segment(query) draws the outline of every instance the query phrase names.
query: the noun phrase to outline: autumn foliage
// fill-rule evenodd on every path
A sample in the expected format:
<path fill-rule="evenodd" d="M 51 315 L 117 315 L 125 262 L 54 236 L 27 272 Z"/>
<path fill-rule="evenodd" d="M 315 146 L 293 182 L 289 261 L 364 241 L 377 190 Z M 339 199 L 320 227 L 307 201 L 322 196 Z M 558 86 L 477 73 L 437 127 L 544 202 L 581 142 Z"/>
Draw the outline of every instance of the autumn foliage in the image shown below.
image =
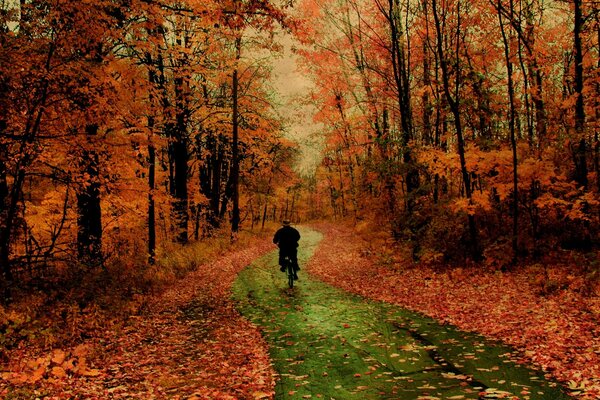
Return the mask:
<path fill-rule="evenodd" d="M 244 398 L 269 398 L 274 384 L 264 343 L 257 329 L 236 312 L 228 290 L 238 271 L 268 248 L 263 233 L 281 219 L 345 221 L 366 237 L 369 245 L 326 223 L 321 226 L 329 238 L 312 263 L 312 272 L 345 289 L 427 313 L 442 321 L 507 342 L 583 398 L 598 396 L 598 287 L 600 280 L 600 14 L 597 2 L 518 0 L 54 0 L 32 1 L 0 0 L 0 364 L 0 394 L 10 396 L 67 395 Z M 271 59 L 282 51 L 279 35 L 290 40 L 303 77 L 313 85 L 303 98 L 295 98 L 293 107 L 307 107 L 313 114 L 316 170 L 298 172 L 299 145 L 286 133 L 291 117 L 274 89 Z M 349 276 L 340 280 L 341 268 L 350 266 Z"/>
<path fill-rule="evenodd" d="M 144 252 L 152 264 L 159 247 L 172 242 L 184 243 L 206 237 L 228 224 L 233 212 L 238 220 L 247 218 L 247 209 L 261 207 L 270 197 L 277 201 L 274 189 L 288 170 L 294 146 L 282 137 L 284 126 L 272 107 L 268 88 L 269 68 L 253 61 L 252 53 L 277 49 L 267 31 L 285 25 L 282 6 L 265 2 L 187 2 L 101 1 L 68 2 L 56 0 L 41 3 L 3 2 L 0 24 L 1 56 L 0 173 L 0 252 L 2 268 L 7 281 L 19 281 L 23 272 L 76 263 L 97 267 L 122 255 L 127 259 Z M 261 200 L 245 189 L 263 185 Z"/>
<path fill-rule="evenodd" d="M 151 335 L 163 335 L 148 321 L 127 329 L 152 295 L 158 296 L 171 284 L 175 293 L 182 287 L 174 283 L 204 262 L 215 259 L 236 240 L 246 243 L 245 234 L 237 233 L 240 223 L 249 227 L 282 217 L 294 149 L 293 143 L 283 138 L 284 126 L 273 106 L 269 66 L 255 62 L 255 53 L 278 51 L 271 32 L 286 26 L 285 2 L 245 1 L 76 1 L 53 0 L 38 2 L 0 1 L 0 256 L 1 282 L 0 331 L 3 395 L 29 396 L 37 386 L 49 393 L 61 394 L 67 384 L 81 385 L 113 375 L 102 352 L 138 328 Z M 248 343 L 259 339 L 226 301 L 226 286 L 254 252 L 233 267 L 224 259 L 212 276 L 223 287 L 208 292 L 198 310 L 214 306 L 218 321 L 203 320 L 211 334 L 240 339 L 228 351 L 239 351 L 242 365 L 258 345 Z M 169 298 L 171 316 L 160 321 L 163 330 L 180 323 L 173 346 L 184 345 L 191 331 L 178 321 L 177 307 L 185 307 Z M 231 377 L 238 368 L 231 353 L 226 356 L 211 347 L 215 360 L 205 359 L 205 371 L 231 357 Z M 269 373 L 263 371 L 262 385 L 252 369 L 245 378 L 256 391 L 269 390 Z M 243 391 L 252 398 L 252 390 L 230 382 L 222 390 Z M 96 394 L 104 398 L 106 389 L 120 385 L 101 384 Z M 240 335 L 232 331 L 243 325 Z M 197 285 L 209 283 L 199 278 Z"/>
<path fill-rule="evenodd" d="M 266 347 L 257 329 L 240 316 L 229 297 L 230 286 L 240 270 L 272 247 L 264 238 L 249 238 L 243 235 L 234 249 L 224 243 L 211 242 L 211 250 L 202 244 L 174 256 L 160 266 L 164 270 L 176 271 L 175 267 L 184 268 L 188 262 L 198 269 L 179 278 L 166 279 L 164 287 L 153 286 L 155 293 L 138 294 L 127 300 L 114 300 L 109 308 L 98 301 L 81 310 L 72 294 L 61 292 L 53 297 L 65 296 L 55 311 L 64 317 L 48 314 L 48 305 L 28 302 L 29 309 L 13 308 L 8 314 L 2 310 L 3 338 L 10 338 L 18 342 L 4 344 L 3 352 L 4 362 L 0 385 L 0 395 L 6 398 L 29 398 L 33 396 L 103 398 L 188 398 L 253 399 L 270 397 L 274 383 Z M 202 257 L 201 252 L 212 253 L 201 265 L 195 265 Z M 41 293 L 36 295 L 39 301 L 45 299 Z M 118 292 L 107 293 L 116 296 Z"/>
<path fill-rule="evenodd" d="M 553 260 L 544 260 L 546 267 L 535 265 L 517 272 L 503 273 L 489 269 L 473 268 L 449 268 L 415 267 L 405 260 L 395 261 L 381 245 L 385 238 L 373 240 L 372 236 L 358 233 L 353 229 L 319 223 L 318 228 L 325 233 L 325 238 L 308 267 L 310 271 L 326 282 L 367 298 L 393 303 L 420 312 L 464 330 L 477 332 L 509 344 L 520 351 L 522 362 L 531 362 L 540 367 L 550 376 L 560 380 L 573 396 L 584 399 L 596 399 L 600 393 L 600 356 L 598 352 L 600 319 L 600 304 L 596 296 L 591 298 L 585 293 L 585 283 L 572 270 L 571 259 L 563 263 Z M 544 274 L 550 274 L 554 286 L 549 293 Z"/>
<path fill-rule="evenodd" d="M 445 1 L 351 0 L 318 2 L 306 0 L 299 5 L 301 22 L 296 36 L 305 44 L 297 49 L 303 60 L 304 69 L 316 84 L 310 99 L 319 107 L 315 119 L 323 123 L 325 138 L 324 161 L 318 170 L 315 188 L 320 195 L 317 208 L 325 216 L 384 221 L 395 238 L 409 245 L 415 260 L 463 262 L 466 258 L 505 269 L 522 257 L 536 257 L 558 248 L 587 252 L 598 246 L 599 207 L 598 70 L 598 12 L 596 4 L 578 1 L 545 3 L 533 1 Z"/>

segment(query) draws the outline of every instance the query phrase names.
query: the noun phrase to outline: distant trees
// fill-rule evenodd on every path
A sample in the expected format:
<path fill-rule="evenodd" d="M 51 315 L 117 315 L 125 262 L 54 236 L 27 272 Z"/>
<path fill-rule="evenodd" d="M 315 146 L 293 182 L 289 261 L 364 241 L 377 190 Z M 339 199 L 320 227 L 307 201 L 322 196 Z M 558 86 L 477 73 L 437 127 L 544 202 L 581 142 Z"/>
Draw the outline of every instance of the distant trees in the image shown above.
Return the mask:
<path fill-rule="evenodd" d="M 318 119 L 326 121 L 327 149 L 318 176 L 331 184 L 320 189 L 320 196 L 330 199 L 322 213 L 335 215 L 349 208 L 347 215 L 387 220 L 394 237 L 411 244 L 415 257 L 422 259 L 485 259 L 488 263 L 509 266 L 519 255 L 538 254 L 556 243 L 569 247 L 585 248 L 598 239 L 598 186 L 586 177 L 598 174 L 598 165 L 589 148 L 598 130 L 598 120 L 586 117 L 597 108 L 597 72 L 599 48 L 595 5 L 577 1 L 550 4 L 523 0 L 442 1 L 350 0 L 322 3 L 306 0 L 300 6 L 307 18 L 319 17 L 310 30 L 296 32 L 305 45 L 299 51 L 317 86 L 314 98 L 319 107 Z M 353 182 L 359 194 L 356 205 L 346 203 Z M 335 158 L 353 157 L 354 163 L 336 163 Z"/>

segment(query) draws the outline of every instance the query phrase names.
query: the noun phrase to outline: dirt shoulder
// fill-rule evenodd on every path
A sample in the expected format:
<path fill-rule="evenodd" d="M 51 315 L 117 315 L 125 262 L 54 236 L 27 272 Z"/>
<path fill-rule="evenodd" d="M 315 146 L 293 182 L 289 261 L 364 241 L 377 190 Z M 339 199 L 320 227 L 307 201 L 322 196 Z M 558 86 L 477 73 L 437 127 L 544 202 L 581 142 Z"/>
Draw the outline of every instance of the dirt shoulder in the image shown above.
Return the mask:
<path fill-rule="evenodd" d="M 568 289 L 558 291 L 551 295 L 540 296 L 535 276 L 528 268 L 507 273 L 486 271 L 473 268 L 453 268 L 441 272 L 429 267 L 402 267 L 396 264 L 381 266 L 374 261 L 378 258 L 368 252 L 369 244 L 352 229 L 328 224 L 314 226 L 326 235 L 308 266 L 308 270 L 326 282 L 362 296 L 399 305 L 417 311 L 464 330 L 478 332 L 490 338 L 500 340 L 522 351 L 523 360 L 539 366 L 550 375 L 564 383 L 580 399 L 597 399 L 600 394 L 600 308 L 598 298 L 587 297 Z"/>

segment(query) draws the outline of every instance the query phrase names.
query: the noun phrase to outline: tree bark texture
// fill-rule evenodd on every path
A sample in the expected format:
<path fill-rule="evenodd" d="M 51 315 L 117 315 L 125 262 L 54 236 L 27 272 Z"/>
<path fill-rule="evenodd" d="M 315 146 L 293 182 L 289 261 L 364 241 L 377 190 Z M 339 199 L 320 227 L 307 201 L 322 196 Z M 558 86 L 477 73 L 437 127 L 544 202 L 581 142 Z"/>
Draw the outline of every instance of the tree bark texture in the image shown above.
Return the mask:
<path fill-rule="evenodd" d="M 84 149 L 80 159 L 80 170 L 84 179 L 77 192 L 77 223 L 78 227 L 77 242 L 78 258 L 80 262 L 93 266 L 101 265 L 103 261 L 102 258 L 102 218 L 100 188 L 99 155 L 93 148 L 93 144 L 89 143 L 97 136 L 98 130 L 98 125 L 91 124 L 86 126 L 86 139 L 88 139 L 89 148 Z"/>

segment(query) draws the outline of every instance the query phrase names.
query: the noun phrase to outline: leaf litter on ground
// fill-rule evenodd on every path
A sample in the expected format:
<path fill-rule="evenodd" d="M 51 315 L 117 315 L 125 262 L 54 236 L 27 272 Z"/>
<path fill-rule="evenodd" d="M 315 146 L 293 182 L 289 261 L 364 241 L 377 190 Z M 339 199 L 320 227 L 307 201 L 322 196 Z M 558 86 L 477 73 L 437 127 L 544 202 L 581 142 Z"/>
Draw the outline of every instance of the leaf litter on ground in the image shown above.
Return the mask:
<path fill-rule="evenodd" d="M 587 297 L 575 291 L 566 290 L 551 296 L 543 296 L 535 286 L 535 278 L 528 269 L 518 269 L 505 273 L 477 268 L 452 268 L 441 270 L 428 266 L 414 266 L 397 263 L 391 266 L 378 263 L 373 253 L 378 250 L 353 228 L 322 222 L 314 226 L 326 236 L 306 268 L 325 282 L 361 296 L 398 305 L 424 314 L 467 331 L 476 332 L 514 347 L 518 351 L 505 354 L 505 362 L 532 363 L 543 369 L 547 375 L 559 380 L 577 398 L 592 400 L 600 398 L 600 302 L 598 298 Z M 562 274 L 564 269 L 549 268 L 550 274 Z M 476 354 L 466 354 L 465 358 L 476 358 Z"/>

